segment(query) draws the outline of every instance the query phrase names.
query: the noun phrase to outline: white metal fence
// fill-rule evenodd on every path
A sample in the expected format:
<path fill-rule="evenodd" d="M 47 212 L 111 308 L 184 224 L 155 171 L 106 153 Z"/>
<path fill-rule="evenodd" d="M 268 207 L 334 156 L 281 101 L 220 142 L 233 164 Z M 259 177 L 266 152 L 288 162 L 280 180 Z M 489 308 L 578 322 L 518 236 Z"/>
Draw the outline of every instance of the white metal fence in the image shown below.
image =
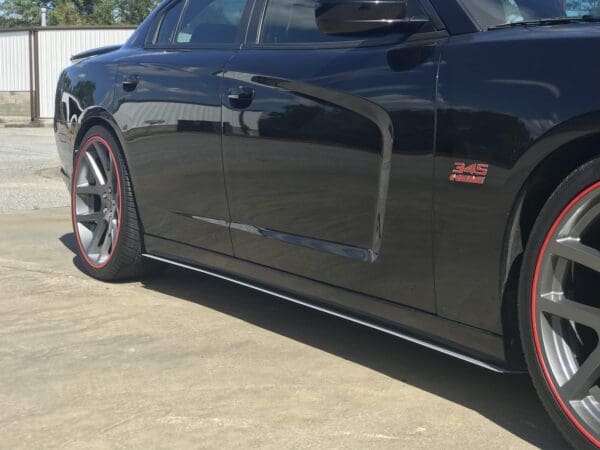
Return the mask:
<path fill-rule="evenodd" d="M 26 31 L 10 32 L 0 33 L 0 91 L 24 92 L 30 90 L 30 58 L 29 54 L 30 40 L 30 34 Z"/>
<path fill-rule="evenodd" d="M 39 49 L 38 55 L 39 73 L 40 118 L 54 117 L 54 100 L 58 78 L 63 69 L 70 64 L 70 56 L 94 48 L 115 44 L 124 43 L 129 37 L 133 30 L 118 29 L 104 30 L 95 29 L 88 30 L 67 29 L 69 30 L 48 30 L 40 31 L 38 35 Z"/>
<path fill-rule="evenodd" d="M 38 27 L 29 29 L 13 31 L 5 30 L 0 30 L 0 92 L 31 92 L 32 118 L 52 118 L 54 114 L 54 99 L 57 81 L 62 70 L 69 65 L 71 56 L 83 51 L 99 47 L 124 43 L 133 32 L 135 28 L 43 28 Z"/>

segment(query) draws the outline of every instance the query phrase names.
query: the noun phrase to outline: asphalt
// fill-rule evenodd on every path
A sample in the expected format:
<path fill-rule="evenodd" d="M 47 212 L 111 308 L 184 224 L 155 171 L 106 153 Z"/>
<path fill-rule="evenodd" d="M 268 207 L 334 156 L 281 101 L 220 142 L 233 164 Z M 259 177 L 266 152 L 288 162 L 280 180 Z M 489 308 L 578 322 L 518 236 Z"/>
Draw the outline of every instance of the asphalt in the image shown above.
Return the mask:
<path fill-rule="evenodd" d="M 170 269 L 154 279 L 124 284 L 104 284 L 87 278 L 80 270 L 75 256 L 65 187 L 58 174 L 58 163 L 50 130 L 0 129 L 0 448 L 92 448 L 333 448 L 482 449 L 567 448 L 565 443 L 546 416 L 526 375 L 498 375 L 377 332 L 221 281 L 179 269 Z"/>

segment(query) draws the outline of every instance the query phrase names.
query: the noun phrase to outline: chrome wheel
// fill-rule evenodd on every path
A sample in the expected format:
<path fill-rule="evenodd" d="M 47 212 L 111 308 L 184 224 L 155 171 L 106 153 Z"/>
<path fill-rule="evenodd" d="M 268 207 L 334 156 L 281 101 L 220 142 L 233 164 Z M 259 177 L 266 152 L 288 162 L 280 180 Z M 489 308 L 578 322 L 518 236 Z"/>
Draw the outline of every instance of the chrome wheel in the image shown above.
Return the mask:
<path fill-rule="evenodd" d="M 600 446 L 600 347 L 599 343 L 600 329 L 600 182 L 580 193 L 562 212 L 547 235 L 537 261 L 532 290 L 532 327 L 538 360 L 545 378 L 558 404 L 574 426 L 593 443 Z"/>
<path fill-rule="evenodd" d="M 75 233 L 77 242 L 86 261 L 93 268 L 103 268 L 110 262 L 118 241 L 121 222 L 121 193 L 120 178 L 114 153 L 107 141 L 97 135 L 91 138 L 84 144 L 77 157 L 74 174 L 72 207 Z"/>

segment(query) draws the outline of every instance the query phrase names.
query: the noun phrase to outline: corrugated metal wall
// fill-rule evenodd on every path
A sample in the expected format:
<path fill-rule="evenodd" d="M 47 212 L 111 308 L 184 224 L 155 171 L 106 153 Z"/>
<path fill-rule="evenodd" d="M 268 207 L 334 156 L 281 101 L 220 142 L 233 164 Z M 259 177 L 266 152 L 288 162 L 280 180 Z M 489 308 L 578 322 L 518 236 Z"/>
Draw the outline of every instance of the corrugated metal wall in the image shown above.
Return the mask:
<path fill-rule="evenodd" d="M 54 116 L 54 100 L 58 78 L 63 69 L 69 65 L 71 56 L 82 51 L 104 46 L 124 43 L 130 37 L 134 30 L 128 29 L 61 29 L 55 30 L 50 29 L 38 31 L 39 53 L 39 75 L 40 118 L 50 118 Z M 0 71 L 0 80 L 3 76 Z"/>
<path fill-rule="evenodd" d="M 0 33 L 0 91 L 30 91 L 30 66 L 29 43 L 29 31 L 12 32 Z"/>

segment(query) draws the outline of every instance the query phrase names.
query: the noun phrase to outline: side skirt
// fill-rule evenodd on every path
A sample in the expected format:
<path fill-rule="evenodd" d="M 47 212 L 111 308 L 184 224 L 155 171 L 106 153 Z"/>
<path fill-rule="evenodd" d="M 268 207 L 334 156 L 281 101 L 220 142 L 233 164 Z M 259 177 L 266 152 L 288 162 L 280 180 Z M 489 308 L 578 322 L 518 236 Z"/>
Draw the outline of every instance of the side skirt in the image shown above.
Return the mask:
<path fill-rule="evenodd" d="M 368 327 L 498 373 L 515 373 L 507 367 L 504 357 L 504 343 L 502 337 L 425 313 L 388 302 L 308 280 L 251 263 L 153 236 L 145 235 L 147 252 L 144 257 L 197 272 L 230 282 L 315 310 Z M 267 286 L 261 280 L 273 281 Z M 322 299 L 334 299 L 333 303 Z M 320 286 L 313 287 L 315 283 Z"/>

